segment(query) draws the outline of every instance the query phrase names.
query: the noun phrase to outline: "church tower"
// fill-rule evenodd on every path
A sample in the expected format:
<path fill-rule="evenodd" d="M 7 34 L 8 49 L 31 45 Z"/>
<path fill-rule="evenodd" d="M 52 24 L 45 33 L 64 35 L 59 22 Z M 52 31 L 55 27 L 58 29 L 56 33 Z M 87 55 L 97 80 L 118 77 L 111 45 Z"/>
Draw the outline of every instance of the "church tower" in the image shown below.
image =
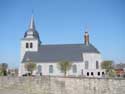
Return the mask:
<path fill-rule="evenodd" d="M 20 55 L 21 58 L 20 59 L 22 63 L 22 60 L 25 54 L 25 52 L 30 51 L 38 51 L 39 49 L 39 47 L 41 44 L 40 38 L 38 33 L 35 28 L 35 25 L 34 18 L 32 15 L 30 22 L 28 30 L 25 32 L 24 36 L 21 41 L 21 57 Z"/>

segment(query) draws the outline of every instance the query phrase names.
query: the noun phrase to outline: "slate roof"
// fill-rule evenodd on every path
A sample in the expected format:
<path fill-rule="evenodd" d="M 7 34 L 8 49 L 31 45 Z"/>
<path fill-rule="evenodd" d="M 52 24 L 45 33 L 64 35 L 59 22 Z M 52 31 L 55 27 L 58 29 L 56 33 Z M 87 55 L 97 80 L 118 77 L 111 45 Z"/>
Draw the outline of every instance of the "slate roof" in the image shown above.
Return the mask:
<path fill-rule="evenodd" d="M 26 52 L 25 54 L 22 62 L 28 62 L 26 61 L 31 60 L 33 62 L 57 62 L 64 60 L 73 61 L 83 61 L 82 58 L 83 60 L 82 55 L 82 53 L 101 53 L 91 44 L 90 43 L 87 47 L 85 44 L 62 44 L 60 45 L 41 45 L 38 52 Z"/>

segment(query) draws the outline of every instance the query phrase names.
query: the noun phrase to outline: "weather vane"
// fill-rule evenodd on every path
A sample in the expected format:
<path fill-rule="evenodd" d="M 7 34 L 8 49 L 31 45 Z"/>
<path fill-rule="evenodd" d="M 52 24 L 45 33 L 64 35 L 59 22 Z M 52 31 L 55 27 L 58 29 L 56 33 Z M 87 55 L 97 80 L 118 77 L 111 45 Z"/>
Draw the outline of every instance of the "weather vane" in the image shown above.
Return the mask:
<path fill-rule="evenodd" d="M 89 27 L 87 23 L 85 26 L 85 32 L 89 32 Z"/>

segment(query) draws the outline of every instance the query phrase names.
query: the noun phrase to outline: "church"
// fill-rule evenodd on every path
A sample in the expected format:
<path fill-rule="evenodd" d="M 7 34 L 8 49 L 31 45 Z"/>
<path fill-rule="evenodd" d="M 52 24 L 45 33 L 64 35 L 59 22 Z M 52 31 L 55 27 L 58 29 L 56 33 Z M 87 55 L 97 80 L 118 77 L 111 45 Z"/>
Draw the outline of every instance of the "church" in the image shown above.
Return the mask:
<path fill-rule="evenodd" d="M 40 75 L 40 73 L 43 75 L 58 76 L 62 76 L 65 74 L 59 70 L 57 66 L 60 62 L 65 60 L 71 62 L 72 64 L 71 68 L 67 73 L 68 76 L 74 76 L 95 77 L 102 77 L 105 73 L 104 69 L 101 69 L 101 61 L 102 63 L 101 53 L 90 43 L 89 39 L 89 35 L 87 31 L 85 31 L 84 38 L 84 43 L 78 44 L 57 44 L 45 45 L 41 43 L 40 37 L 35 27 L 34 17 L 32 15 L 31 20 L 28 29 L 25 33 L 23 38 L 21 40 L 21 50 L 20 61 L 19 72 L 19 76 L 21 76 L 29 72 L 24 68 L 24 64 L 30 61 L 36 64 L 36 68 L 33 72 L 33 75 Z"/>

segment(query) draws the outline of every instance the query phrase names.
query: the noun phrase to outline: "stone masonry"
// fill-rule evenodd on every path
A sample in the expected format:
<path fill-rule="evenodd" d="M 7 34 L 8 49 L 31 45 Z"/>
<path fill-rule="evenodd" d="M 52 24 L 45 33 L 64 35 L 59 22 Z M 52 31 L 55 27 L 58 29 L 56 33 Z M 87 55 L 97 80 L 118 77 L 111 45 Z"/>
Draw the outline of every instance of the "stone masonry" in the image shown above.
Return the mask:
<path fill-rule="evenodd" d="M 80 78 L 70 77 L 65 77 L 67 78 L 59 77 L 55 77 L 44 76 L 40 77 L 0 77 L 0 94 L 124 94 L 125 92 L 125 79 L 110 79 L 90 78 L 86 78 L 78 77 Z"/>

